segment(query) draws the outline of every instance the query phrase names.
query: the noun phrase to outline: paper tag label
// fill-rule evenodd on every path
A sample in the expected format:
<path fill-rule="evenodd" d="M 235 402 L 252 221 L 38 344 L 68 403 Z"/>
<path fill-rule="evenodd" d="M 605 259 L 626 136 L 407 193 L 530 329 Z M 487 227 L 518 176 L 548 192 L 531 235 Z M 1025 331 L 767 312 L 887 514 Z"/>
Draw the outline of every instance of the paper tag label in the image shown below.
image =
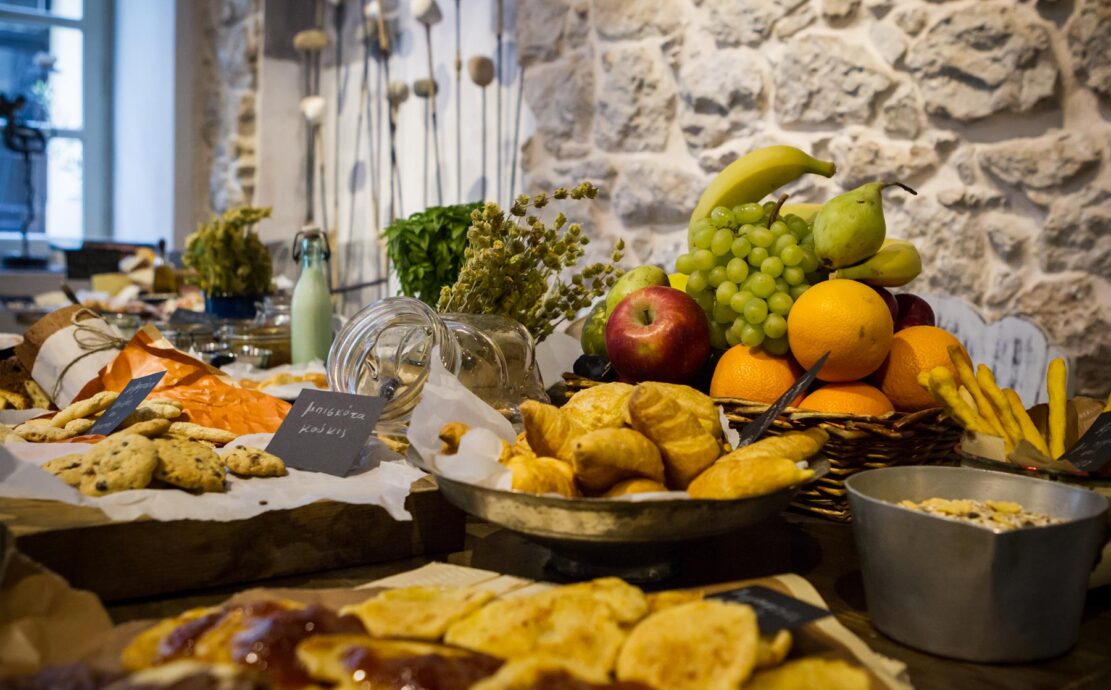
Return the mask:
<path fill-rule="evenodd" d="M 1093 473 L 1101 471 L 1111 460 L 1111 412 L 1102 412 L 1094 422 L 1072 448 L 1059 459 L 1067 461 L 1080 470 Z"/>
<path fill-rule="evenodd" d="M 267 451 L 283 459 L 287 465 L 301 470 L 321 472 L 337 476 L 346 476 L 358 459 L 361 451 L 374 428 L 385 404 L 382 398 L 318 390 L 306 389 L 301 391 L 293 406 L 267 447 Z"/>
<path fill-rule="evenodd" d="M 753 586 L 714 594 L 708 598 L 718 599 L 751 606 L 757 615 L 759 630 L 764 634 L 771 634 L 783 629 L 792 629 L 822 618 L 831 615 L 829 611 L 812 605 L 763 586 Z"/>
<path fill-rule="evenodd" d="M 162 371 L 131 380 L 120 393 L 115 401 L 100 417 L 88 433 L 92 434 L 107 435 L 112 433 L 142 402 L 159 383 L 167 372 Z"/>

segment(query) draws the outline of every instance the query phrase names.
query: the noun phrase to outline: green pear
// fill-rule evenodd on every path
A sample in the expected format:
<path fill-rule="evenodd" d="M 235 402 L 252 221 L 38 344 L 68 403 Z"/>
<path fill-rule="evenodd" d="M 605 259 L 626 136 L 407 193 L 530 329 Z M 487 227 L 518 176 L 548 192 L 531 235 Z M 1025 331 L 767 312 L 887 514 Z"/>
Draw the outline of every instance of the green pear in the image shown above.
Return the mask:
<path fill-rule="evenodd" d="M 606 356 L 605 331 L 607 322 L 606 309 L 606 299 L 598 301 L 590 311 L 584 323 L 580 341 L 584 354 L 600 356 Z"/>
<path fill-rule="evenodd" d="M 900 183 L 872 182 L 828 200 L 815 215 L 812 228 L 815 254 L 823 266 L 829 269 L 841 268 L 862 262 L 877 253 L 882 246 L 886 236 L 886 229 L 882 205 L 882 191 L 889 186 L 898 186 L 912 194 L 917 194 L 914 190 Z"/>
<path fill-rule="evenodd" d="M 661 268 L 652 264 L 638 267 L 627 272 L 613 285 L 606 298 L 606 309 L 605 313 L 607 318 L 625 297 L 639 289 L 652 286 L 669 286 L 670 282 L 666 272 Z"/>

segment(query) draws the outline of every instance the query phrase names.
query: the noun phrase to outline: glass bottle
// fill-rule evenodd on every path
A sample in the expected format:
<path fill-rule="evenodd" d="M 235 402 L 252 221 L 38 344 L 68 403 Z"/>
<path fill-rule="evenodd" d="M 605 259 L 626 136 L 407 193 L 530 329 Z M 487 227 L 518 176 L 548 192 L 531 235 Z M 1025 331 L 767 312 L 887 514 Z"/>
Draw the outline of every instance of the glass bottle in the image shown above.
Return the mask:
<path fill-rule="evenodd" d="M 290 311 L 291 317 L 292 364 L 300 364 L 315 360 L 326 361 L 333 338 L 333 314 L 328 275 L 328 261 L 330 257 L 330 250 L 325 233 L 317 228 L 307 228 L 299 233 L 294 241 L 293 257 L 301 263 L 301 273 L 294 288 Z"/>
<path fill-rule="evenodd" d="M 511 419 L 520 415 L 516 407 L 525 399 L 548 400 L 536 365 L 533 338 L 520 323 L 501 315 L 439 314 L 419 300 L 406 297 L 389 297 L 371 304 L 351 318 L 337 336 L 328 358 L 329 386 L 336 391 L 384 397 L 387 402 L 378 424 L 379 432 L 404 433 L 410 414 L 419 401 L 421 390 L 426 380 L 433 347 L 439 346 L 441 361 L 467 388 Z"/>

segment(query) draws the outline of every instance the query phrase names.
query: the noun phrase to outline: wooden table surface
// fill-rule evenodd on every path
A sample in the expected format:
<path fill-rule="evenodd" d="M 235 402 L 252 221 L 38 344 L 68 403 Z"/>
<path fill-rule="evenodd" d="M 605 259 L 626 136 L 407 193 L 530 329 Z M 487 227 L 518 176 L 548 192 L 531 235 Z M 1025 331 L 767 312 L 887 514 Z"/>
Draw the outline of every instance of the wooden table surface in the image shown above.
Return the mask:
<path fill-rule="evenodd" d="M 983 665 L 950 660 L 912 650 L 882 635 L 872 627 L 866 615 L 862 581 L 850 526 L 794 514 L 786 514 L 752 530 L 694 547 L 685 555 L 679 575 L 654 589 L 689 587 L 790 572 L 804 576 L 814 585 L 841 621 L 876 651 L 907 663 L 911 681 L 918 690 L 1045 689 L 1093 690 L 1111 688 L 1111 586 L 1090 591 L 1078 645 L 1066 655 L 1034 665 Z M 271 581 L 266 585 L 318 588 L 352 586 L 438 560 L 537 580 L 562 581 L 561 576 L 546 568 L 547 550 L 505 530 L 480 522 L 470 522 L 465 551 L 428 557 L 417 557 L 368 566 Z M 235 589 L 222 588 L 142 601 L 124 602 L 108 608 L 116 622 L 173 615 L 191 607 L 218 603 Z"/>

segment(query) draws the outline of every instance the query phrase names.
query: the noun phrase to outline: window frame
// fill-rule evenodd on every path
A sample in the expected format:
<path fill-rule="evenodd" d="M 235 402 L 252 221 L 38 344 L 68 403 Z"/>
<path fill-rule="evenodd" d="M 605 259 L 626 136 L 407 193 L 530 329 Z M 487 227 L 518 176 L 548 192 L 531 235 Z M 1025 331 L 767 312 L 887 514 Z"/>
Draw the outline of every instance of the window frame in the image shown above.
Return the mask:
<path fill-rule="evenodd" d="M 80 30 L 82 34 L 82 84 L 83 90 L 82 129 L 51 128 L 45 131 L 48 138 L 58 137 L 80 140 L 82 144 L 82 238 L 86 240 L 111 239 L 113 226 L 112 209 L 112 61 L 115 0 L 84 0 L 81 19 L 61 17 L 38 11 L 0 5 L 0 21 Z M 49 238 L 43 233 L 28 236 L 33 238 Z"/>

